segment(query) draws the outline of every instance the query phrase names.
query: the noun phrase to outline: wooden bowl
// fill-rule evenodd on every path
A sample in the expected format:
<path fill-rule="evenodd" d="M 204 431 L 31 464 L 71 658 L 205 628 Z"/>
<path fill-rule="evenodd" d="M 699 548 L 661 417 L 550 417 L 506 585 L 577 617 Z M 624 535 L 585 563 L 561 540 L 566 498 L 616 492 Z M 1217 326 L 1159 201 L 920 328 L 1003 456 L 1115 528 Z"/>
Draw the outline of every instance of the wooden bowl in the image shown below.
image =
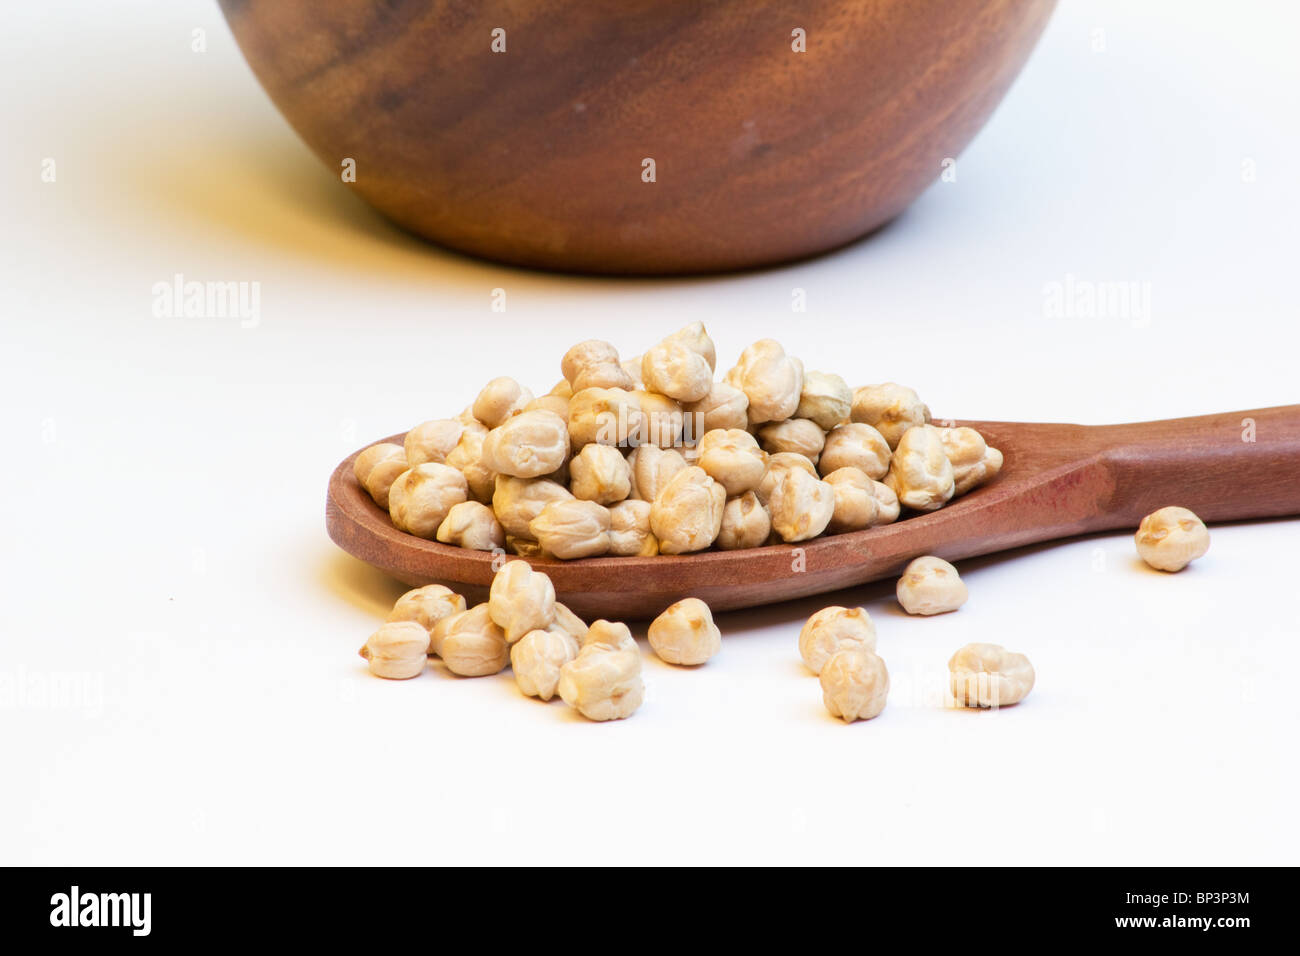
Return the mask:
<path fill-rule="evenodd" d="M 693 273 L 753 267 L 815 254 L 857 239 L 899 214 L 976 134 L 1019 71 L 1048 19 L 1056 0 L 815 0 L 794 4 L 765 0 L 480 0 L 471 4 L 444 0 L 220 0 L 231 28 L 255 74 L 289 122 L 333 171 L 355 160 L 355 190 L 391 220 L 419 235 L 472 254 L 533 267 L 601 273 Z M 505 29 L 505 52 L 492 52 L 493 30 Z M 806 31 L 806 52 L 794 52 L 794 30 Z M 655 182 L 642 181 L 646 159 L 654 160 Z"/>

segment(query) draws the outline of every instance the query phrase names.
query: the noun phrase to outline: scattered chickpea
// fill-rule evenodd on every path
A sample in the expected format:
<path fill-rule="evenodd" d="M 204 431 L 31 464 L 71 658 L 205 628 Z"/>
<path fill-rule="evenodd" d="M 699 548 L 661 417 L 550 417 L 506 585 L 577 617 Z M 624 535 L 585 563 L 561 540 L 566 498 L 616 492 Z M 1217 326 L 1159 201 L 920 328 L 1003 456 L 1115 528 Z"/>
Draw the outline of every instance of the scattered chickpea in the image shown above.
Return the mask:
<path fill-rule="evenodd" d="M 957 570 L 951 563 L 935 556 L 922 556 L 911 561 L 897 583 L 896 593 L 899 603 L 909 615 L 933 615 L 954 611 L 964 604 L 968 597 L 968 591 Z"/>
<path fill-rule="evenodd" d="M 647 389 L 683 402 L 694 402 L 705 398 L 710 392 L 713 381 L 713 371 L 705 357 L 682 341 L 668 338 L 655 345 L 644 354 L 641 369 L 641 377 Z"/>
<path fill-rule="evenodd" d="M 475 419 L 490 429 L 500 425 L 510 417 L 521 412 L 534 397 L 530 391 L 511 378 L 503 376 L 493 379 L 482 389 L 472 405 L 472 413 Z"/>
<path fill-rule="evenodd" d="M 503 630 L 506 640 L 511 643 L 520 639 L 527 631 L 549 628 L 555 620 L 556 595 L 552 582 L 545 573 L 533 570 L 526 561 L 507 561 L 496 573 L 491 584 L 487 606 L 492 620 Z"/>
<path fill-rule="evenodd" d="M 697 321 L 683 327 L 666 339 L 683 344 L 703 357 L 708 365 L 711 372 L 716 369 L 716 353 L 715 346 L 702 322 Z"/>
<path fill-rule="evenodd" d="M 588 340 L 572 347 L 564 356 L 561 363 L 562 372 L 573 394 L 588 388 L 617 388 L 630 391 L 634 386 L 633 379 L 621 365 L 617 349 L 610 343 L 599 340 Z"/>
<path fill-rule="evenodd" d="M 433 640 L 433 632 L 438 622 L 444 618 L 467 609 L 466 600 L 443 585 L 432 584 L 408 591 L 400 597 L 387 617 L 387 622 L 412 621 L 424 628 L 428 636 L 427 653 L 436 655 L 439 650 Z"/>
<path fill-rule="evenodd" d="M 771 533 L 771 518 L 755 492 L 749 491 L 742 496 L 730 499 L 725 503 L 721 525 L 716 543 L 722 550 L 735 550 L 759 547 L 766 543 Z"/>
<path fill-rule="evenodd" d="M 359 454 L 354 462 L 354 474 L 358 481 L 367 491 L 378 506 L 386 510 L 389 508 L 389 492 L 394 481 L 409 468 L 403 446 L 390 443 L 381 443 L 369 447 Z"/>
<path fill-rule="evenodd" d="M 723 486 L 716 482 L 700 467 L 690 466 L 675 475 L 660 492 L 653 503 L 650 517 L 651 529 L 659 542 L 660 554 L 681 554 L 702 550 L 710 546 L 717 537 L 720 530 L 726 495 Z"/>
<path fill-rule="evenodd" d="M 416 621 L 397 621 L 383 624 L 367 641 L 360 651 L 360 656 L 367 660 L 370 672 L 375 676 L 391 679 L 408 679 L 418 676 L 424 669 L 430 634 Z"/>
<path fill-rule="evenodd" d="M 574 637 L 578 641 L 580 646 L 585 643 L 589 630 L 588 625 L 563 603 L 556 601 L 556 617 L 553 627 L 557 627 Z"/>
<path fill-rule="evenodd" d="M 843 378 L 835 374 L 816 371 L 805 372 L 799 404 L 794 414 L 795 419 L 812 420 L 822 432 L 826 432 L 849 420 L 853 394 Z"/>
<path fill-rule="evenodd" d="M 872 651 L 863 647 L 852 647 L 837 652 L 827 661 L 820 674 L 824 705 L 831 715 L 842 719 L 847 723 L 875 718 L 882 712 L 886 704 L 890 685 L 888 672 L 883 660 Z"/>
<path fill-rule="evenodd" d="M 435 625 L 435 642 L 439 648 L 439 654 L 449 671 L 458 675 L 470 677 L 485 676 L 498 673 L 509 663 L 509 647 L 504 630 L 492 620 L 487 602 L 467 610 L 445 617 Z"/>
<path fill-rule="evenodd" d="M 406 470 L 394 481 L 389 491 L 389 510 L 393 524 L 398 529 L 423 538 L 433 539 L 452 506 L 468 499 L 467 483 L 463 474 L 454 468 L 443 464 L 427 463 Z"/>
<path fill-rule="evenodd" d="M 628 499 L 609 506 L 610 524 L 609 553 L 616 556 L 630 556 L 649 557 L 659 554 L 658 542 L 650 527 L 651 502 Z"/>
<path fill-rule="evenodd" d="M 891 449 L 897 447 L 902 437 L 910 427 L 929 423 L 931 419 L 930 411 L 913 389 L 894 383 L 886 383 L 861 387 L 855 391 L 851 411 L 851 421 L 859 423 L 864 423 L 875 427 L 888 443 Z"/>
<path fill-rule="evenodd" d="M 592 443 L 585 446 L 570 462 L 571 491 L 578 499 L 596 502 L 603 505 L 613 504 L 628 497 L 631 490 L 631 466 L 617 447 Z"/>
<path fill-rule="evenodd" d="M 1135 536 L 1136 548 L 1141 558 L 1151 567 L 1168 572 L 1179 572 L 1192 561 L 1204 555 L 1209 549 L 1209 535 L 1205 523 L 1189 509 L 1169 505 L 1144 517 Z"/>
<path fill-rule="evenodd" d="M 547 630 L 531 630 L 510 648 L 510 661 L 517 686 L 524 695 L 537 697 L 548 702 L 554 695 L 558 686 L 562 667 L 576 658 L 579 652 L 579 643 L 572 635 L 561 629 L 554 628 Z"/>
<path fill-rule="evenodd" d="M 829 606 L 815 613 L 806 621 L 801 630 L 798 642 L 800 654 L 805 663 L 814 674 L 819 674 L 829 659 L 836 653 L 847 648 L 860 646 L 868 650 L 874 650 L 876 645 L 876 628 L 868 612 L 862 608 L 848 608 L 840 606 Z"/>
<path fill-rule="evenodd" d="M 721 645 L 721 636 L 707 603 L 692 597 L 676 602 L 654 619 L 648 628 L 648 641 L 657 656 L 669 663 L 683 665 L 701 665 L 719 652 Z"/>
<path fill-rule="evenodd" d="M 1024 699 L 1033 687 L 1035 680 L 1034 670 L 1026 655 L 1008 651 L 999 645 L 987 643 L 971 643 L 959 649 L 949 661 L 950 683 L 953 696 L 958 704 L 967 707 L 994 708 L 1012 705 Z"/>
<path fill-rule="evenodd" d="M 751 424 L 785 420 L 794 414 L 799 404 L 803 385 L 803 368 L 799 361 L 787 355 L 781 345 L 772 339 L 762 339 L 743 350 L 737 365 L 727 373 L 725 380 L 727 384 L 744 392 L 748 400 L 748 416 Z"/>
<path fill-rule="evenodd" d="M 592 623 L 586 640 L 575 659 L 562 665 L 557 690 L 562 699 L 590 720 L 601 721 L 627 718 L 640 706 L 644 698 L 640 653 L 626 625 L 602 620 Z"/>
<path fill-rule="evenodd" d="M 561 500 L 548 503 L 530 523 L 531 536 L 538 541 L 546 552 L 564 560 L 604 555 L 609 549 L 610 515 L 608 509 L 595 502 L 576 499 Z"/>

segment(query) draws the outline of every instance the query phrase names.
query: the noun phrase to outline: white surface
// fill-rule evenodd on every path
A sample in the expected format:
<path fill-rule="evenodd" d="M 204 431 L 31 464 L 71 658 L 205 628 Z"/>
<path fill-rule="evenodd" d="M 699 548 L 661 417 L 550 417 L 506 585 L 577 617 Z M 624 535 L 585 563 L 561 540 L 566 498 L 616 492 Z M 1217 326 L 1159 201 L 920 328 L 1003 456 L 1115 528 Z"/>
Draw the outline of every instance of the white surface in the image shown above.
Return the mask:
<path fill-rule="evenodd" d="M 902 616 L 887 585 L 721 618 L 724 652 L 698 672 L 645 661 L 649 700 L 633 720 L 600 726 L 518 695 L 510 678 L 456 681 L 437 669 L 407 683 L 370 679 L 355 652 L 402 588 L 334 549 L 322 529 L 325 479 L 339 458 L 366 441 L 460 409 L 485 379 L 506 372 L 548 389 L 568 343 L 597 334 L 633 353 L 689 319 L 705 319 L 727 363 L 753 338 L 779 336 L 813 368 L 914 384 L 939 415 L 1102 423 L 1297 402 L 1296 224 L 1300 216 L 1296 11 L 1280 4 L 1065 2 L 1003 107 L 959 162 L 957 183 L 937 183 L 901 220 L 870 241 L 805 265 L 739 277 L 667 282 L 588 281 L 518 272 L 436 251 L 390 229 L 313 160 L 260 92 L 212 3 L 18 4 L 0 40 L 4 149 L 0 151 L 0 418 L 6 451 L 0 617 L 4 786 L 0 788 L 0 858 L 9 863 L 401 862 L 1294 863 L 1297 855 L 1294 678 L 1300 663 L 1294 581 L 1295 520 L 1214 528 L 1211 553 L 1183 575 L 1162 576 L 1138 566 L 1127 534 L 1084 540 L 963 565 L 973 598 L 958 614 L 927 621 Z M 860 602 L 876 616 L 894 688 L 882 718 L 848 727 L 829 719 L 794 647 L 800 621 L 822 604 Z M 937 695 L 951 651 L 969 640 L 994 640 L 1031 655 L 1040 679 L 1025 705 L 995 714 L 944 711 Z M 191 279 L 261 282 L 262 321 L 153 318 L 151 287 L 179 272 Z M 1151 283 L 1150 319 L 1049 317 L 1043 287 L 1066 279 Z M 72 687 L 72 698 L 40 699 L 51 680 Z M 791 316 L 792 288 L 807 290 L 809 312 Z M 495 287 L 508 290 L 507 314 L 487 311 Z M 190 52 L 192 28 L 208 29 L 208 53 Z M 39 179 L 45 157 L 57 160 L 57 183 Z"/>

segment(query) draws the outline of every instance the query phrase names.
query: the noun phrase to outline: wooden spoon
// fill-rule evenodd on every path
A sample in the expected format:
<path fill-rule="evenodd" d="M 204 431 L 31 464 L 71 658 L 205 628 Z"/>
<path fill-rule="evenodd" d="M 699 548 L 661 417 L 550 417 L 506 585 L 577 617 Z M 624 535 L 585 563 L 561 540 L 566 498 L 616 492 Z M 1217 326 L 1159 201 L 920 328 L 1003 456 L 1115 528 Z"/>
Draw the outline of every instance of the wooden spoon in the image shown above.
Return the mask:
<path fill-rule="evenodd" d="M 582 617 L 627 620 L 651 617 L 683 596 L 699 596 L 716 611 L 755 606 L 831 591 L 897 575 L 912 558 L 930 553 L 953 561 L 1045 541 L 1112 529 L 1135 529 L 1143 516 L 1167 504 L 1188 507 L 1208 522 L 1300 514 L 1300 405 L 1137 424 L 1106 426 L 960 421 L 977 429 L 1006 456 L 1003 471 L 995 480 L 934 513 L 905 516 L 893 524 L 792 545 L 647 558 L 532 559 L 529 563 L 549 573 L 560 599 Z M 354 453 L 339 465 L 329 482 L 326 517 L 329 535 L 343 550 L 413 586 L 443 581 L 479 599 L 492 580 L 494 555 L 440 544 L 399 532 L 353 477 Z"/>

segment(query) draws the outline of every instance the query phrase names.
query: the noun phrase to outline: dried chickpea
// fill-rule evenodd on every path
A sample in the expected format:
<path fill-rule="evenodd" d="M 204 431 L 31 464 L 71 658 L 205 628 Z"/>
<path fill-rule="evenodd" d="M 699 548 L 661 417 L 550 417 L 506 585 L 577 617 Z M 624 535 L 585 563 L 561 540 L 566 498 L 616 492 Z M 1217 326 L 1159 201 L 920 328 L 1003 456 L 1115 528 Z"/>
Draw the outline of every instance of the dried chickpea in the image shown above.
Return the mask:
<path fill-rule="evenodd" d="M 647 351 L 642 358 L 641 376 L 646 388 L 682 402 L 697 402 L 709 394 L 713 381 L 713 370 L 706 358 L 683 341 L 671 339 L 665 339 Z"/>
<path fill-rule="evenodd" d="M 968 707 L 993 708 L 1012 705 L 1024 699 L 1033 687 L 1035 680 L 1034 669 L 1025 655 L 1009 651 L 998 645 L 987 643 L 971 643 L 959 649 L 949 661 L 951 691 L 958 704 Z"/>
<path fill-rule="evenodd" d="M 564 604 L 556 601 L 556 619 L 551 629 L 557 628 L 564 631 L 574 637 L 578 642 L 580 646 L 585 643 L 589 632 L 588 625 Z"/>
<path fill-rule="evenodd" d="M 503 376 L 493 379 L 482 389 L 472 405 L 472 413 L 475 419 L 490 429 L 498 426 L 505 422 L 508 418 L 521 412 L 534 397 L 530 391 L 511 378 Z"/>
<path fill-rule="evenodd" d="M 931 511 L 939 508 L 953 497 L 955 486 L 952 467 L 945 453 L 938 428 L 928 425 L 917 425 L 909 428 L 902 436 L 892 457 L 890 469 L 886 482 L 895 493 L 901 504 L 918 511 Z"/>
<path fill-rule="evenodd" d="M 531 531 L 531 523 L 546 505 L 554 501 L 570 500 L 574 497 L 569 490 L 559 483 L 542 478 L 534 479 L 524 479 L 501 475 L 496 478 L 492 504 L 494 513 L 508 535 L 527 540 L 536 540 Z"/>
<path fill-rule="evenodd" d="M 637 436 L 637 444 L 649 444 L 664 448 L 671 448 L 681 444 L 685 419 L 681 405 L 675 400 L 654 392 L 638 391 L 633 393 L 641 413 L 642 426 Z"/>
<path fill-rule="evenodd" d="M 723 486 L 713 480 L 701 467 L 689 466 L 674 476 L 660 492 L 653 503 L 650 517 L 651 529 L 659 542 L 660 554 L 681 554 L 707 549 L 717 537 L 720 530 L 726 495 Z"/>
<path fill-rule="evenodd" d="M 1136 547 L 1141 558 L 1151 567 L 1168 572 L 1179 572 L 1193 560 L 1204 555 L 1209 547 L 1208 531 L 1203 521 L 1189 509 L 1169 505 L 1143 518 L 1135 537 Z"/>
<path fill-rule="evenodd" d="M 764 449 L 770 453 L 794 453 L 803 455 L 816 465 L 823 449 L 826 437 L 825 433 L 819 425 L 807 419 L 789 419 L 785 421 L 769 423 L 758 430 L 758 435 Z"/>
<path fill-rule="evenodd" d="M 464 427 L 468 428 L 474 426 L 484 429 L 486 432 L 486 427 L 474 417 L 472 404 L 462 410 L 459 414 L 455 416 L 455 420 L 461 423 Z"/>
<path fill-rule="evenodd" d="M 643 359 L 643 355 L 639 355 L 623 360 L 620 364 L 623 369 L 627 374 L 632 385 L 624 388 L 627 390 L 644 390 L 645 386 L 644 382 L 641 376 L 641 366 Z"/>
<path fill-rule="evenodd" d="M 375 676 L 391 679 L 408 679 L 418 676 L 424 669 L 429 641 L 429 634 L 420 624 L 413 621 L 386 622 L 371 636 L 360 650 L 360 656 L 367 660 L 370 672 Z"/>
<path fill-rule="evenodd" d="M 490 507 L 477 501 L 465 501 L 453 506 L 437 530 L 436 541 L 470 550 L 491 551 L 504 547 L 505 533 Z"/>
<path fill-rule="evenodd" d="M 860 647 L 841 650 L 829 659 L 820 674 L 824 705 L 832 716 L 842 718 L 846 723 L 874 718 L 882 712 L 886 704 L 890 684 L 888 672 L 882 659 L 872 651 Z"/>
<path fill-rule="evenodd" d="M 904 433 L 913 426 L 927 424 L 931 419 L 930 411 L 913 389 L 892 382 L 861 387 L 854 392 L 851 416 L 853 422 L 864 423 L 875 427 L 886 440 L 891 449 L 896 448 Z"/>
<path fill-rule="evenodd" d="M 843 467 L 826 475 L 823 480 L 832 487 L 835 501 L 833 514 L 827 530 L 834 534 L 865 529 L 878 523 L 879 503 L 874 493 L 873 480 L 856 467 Z"/>
<path fill-rule="evenodd" d="M 530 539 L 508 535 L 506 535 L 505 549 L 508 553 L 525 558 L 541 558 L 547 556 L 539 543 Z"/>
<path fill-rule="evenodd" d="M 552 502 L 546 505 L 530 524 L 531 536 L 538 541 L 546 552 L 564 560 L 598 556 L 607 553 L 609 549 L 610 514 L 607 508 L 595 502 L 572 499 Z"/>
<path fill-rule="evenodd" d="M 464 424 L 454 419 L 440 419 L 425 422 L 411 429 L 405 436 L 404 445 L 406 457 L 410 466 L 431 462 L 444 463 L 448 454 L 456 447 L 465 428 Z"/>
<path fill-rule="evenodd" d="M 570 462 L 571 491 L 576 498 L 596 502 L 603 505 L 623 501 L 631 491 L 631 468 L 619 449 L 612 446 L 593 443 L 585 446 Z"/>
<path fill-rule="evenodd" d="M 483 446 L 488 432 L 485 426 L 477 425 L 465 429 L 457 445 L 448 455 L 445 462 L 449 466 L 454 467 L 465 476 L 469 496 L 475 500 L 485 504 L 491 503 L 493 496 L 497 473 L 483 461 Z"/>
<path fill-rule="evenodd" d="M 771 518 L 755 492 L 750 491 L 741 496 L 728 500 L 724 506 L 723 517 L 716 543 L 719 548 L 725 550 L 735 550 L 759 547 L 766 543 L 771 533 Z"/>
<path fill-rule="evenodd" d="M 652 502 L 664 486 L 679 472 L 689 466 L 681 452 L 675 449 L 661 449 L 655 446 L 643 445 L 636 448 L 628 458 L 631 473 L 630 498 Z"/>
<path fill-rule="evenodd" d="M 575 659 L 562 666 L 557 691 L 564 701 L 589 719 L 597 721 L 627 718 L 640 706 L 644 697 L 640 653 L 625 624 L 598 620 L 591 625 L 587 640 Z"/>
<path fill-rule="evenodd" d="M 798 642 L 800 654 L 805 663 L 814 674 L 819 674 L 828 660 L 838 651 L 857 646 L 874 651 L 876 644 L 876 628 L 868 612 L 862 608 L 848 608 L 840 606 L 829 606 L 815 613 L 806 621 L 801 630 Z"/>
<path fill-rule="evenodd" d="M 979 432 L 970 427 L 942 427 L 937 429 L 946 455 L 951 463 L 954 477 L 954 496 L 964 494 L 996 475 L 1002 466 L 1002 455 L 998 450 L 989 448 Z"/>
<path fill-rule="evenodd" d="M 482 463 L 497 473 L 515 477 L 532 478 L 545 476 L 563 466 L 569 455 L 569 438 L 566 420 L 549 411 L 535 410 L 514 415 L 488 433 L 482 445 Z"/>
<path fill-rule="evenodd" d="M 467 500 L 468 490 L 465 476 L 453 467 L 435 463 L 426 463 L 406 470 L 394 481 L 389 492 L 389 510 L 393 524 L 397 529 L 424 538 L 433 539 L 453 505 Z"/>
<path fill-rule="evenodd" d="M 591 443 L 624 446 L 642 431 L 641 411 L 633 392 L 615 388 L 587 388 L 574 394 L 570 401 L 568 422 L 571 446 L 574 452 Z"/>
<path fill-rule="evenodd" d="M 803 368 L 799 361 L 787 355 L 779 343 L 771 339 L 763 339 L 752 344 L 743 351 L 737 364 L 725 376 L 726 383 L 744 392 L 748 400 L 748 416 L 751 424 L 784 420 L 791 417 L 798 407 L 803 385 Z"/>
<path fill-rule="evenodd" d="M 650 502 L 633 499 L 628 499 L 609 506 L 610 522 L 610 554 L 618 556 L 631 556 L 648 557 L 659 554 L 658 541 L 650 529 L 650 517 L 652 506 Z"/>
<path fill-rule="evenodd" d="M 785 469 L 778 477 L 767 502 L 773 529 L 787 543 L 809 540 L 825 531 L 833 516 L 835 507 L 835 494 L 832 486 L 797 467 Z"/>
<path fill-rule="evenodd" d="M 511 643 L 520 639 L 527 631 L 549 628 L 555 620 L 555 591 L 551 580 L 545 573 L 533 570 L 527 562 L 513 559 L 502 565 L 493 578 L 489 593 L 488 612 L 494 622 L 502 629 L 507 641 Z"/>
<path fill-rule="evenodd" d="M 760 448 L 753 435 L 741 429 L 729 429 L 708 431 L 701 437 L 697 449 L 697 465 L 723 487 L 727 496 L 734 497 L 756 488 L 767 472 L 767 457 Z"/>
<path fill-rule="evenodd" d="M 835 427 L 827 434 L 818 464 L 823 476 L 844 467 L 854 467 L 860 469 L 870 478 L 879 480 L 888 473 L 891 457 L 890 446 L 875 428 L 863 423 L 847 423 Z"/>
<path fill-rule="evenodd" d="M 566 401 L 572 398 L 573 390 L 571 386 L 567 380 L 561 379 L 548 393 L 548 395 L 562 398 Z"/>
<path fill-rule="evenodd" d="M 716 352 L 715 347 L 702 322 L 697 321 L 684 327 L 667 337 L 667 340 L 682 343 L 703 357 L 711 370 L 716 369 Z"/>
<path fill-rule="evenodd" d="M 748 425 L 748 398 L 743 391 L 724 382 L 715 382 L 706 396 L 701 400 L 683 405 L 688 425 L 692 425 L 692 436 L 698 438 L 709 431 L 717 429 L 746 429 Z"/>
<path fill-rule="evenodd" d="M 576 658 L 579 652 L 579 643 L 572 635 L 561 629 L 540 630 L 531 630 L 510 648 L 510 659 L 516 683 L 520 691 L 527 696 L 534 696 L 548 702 L 555 694 L 559 681 L 562 667 Z"/>
<path fill-rule="evenodd" d="M 534 399 L 525 406 L 524 412 L 543 410 L 557 415 L 567 422 L 569 411 L 569 398 L 565 396 L 547 394 Z"/>
<path fill-rule="evenodd" d="M 387 617 L 388 622 L 412 621 L 424 628 L 429 637 L 426 653 L 437 654 L 438 650 L 432 636 L 437 623 L 444 618 L 467 609 L 466 600 L 443 585 L 432 584 L 408 591 L 400 597 Z"/>
<path fill-rule="evenodd" d="M 767 507 L 772 492 L 780 476 L 787 470 L 791 468 L 796 468 L 804 471 L 814 478 L 819 477 L 816 468 L 811 461 L 804 456 L 796 453 L 785 452 L 771 455 L 768 460 L 768 469 L 759 485 L 755 490 L 760 501 Z"/>
<path fill-rule="evenodd" d="M 358 481 L 367 491 L 378 506 L 386 510 L 389 506 L 389 491 L 394 481 L 410 467 L 407 461 L 403 446 L 392 443 L 381 443 L 369 447 L 359 454 L 354 462 L 354 474 Z"/>
<path fill-rule="evenodd" d="M 793 417 L 813 421 L 823 433 L 850 419 L 853 392 L 839 375 L 816 371 L 805 372 L 799 403 Z"/>
<path fill-rule="evenodd" d="M 880 481 L 872 480 L 872 492 L 877 501 L 877 515 L 874 525 L 880 525 L 891 523 L 899 518 L 901 509 L 900 502 L 892 488 Z"/>
<path fill-rule="evenodd" d="M 913 615 L 931 615 L 950 612 L 959 608 L 968 599 L 968 591 L 957 570 L 951 563 L 935 556 L 921 556 L 910 562 L 898 582 L 896 588 L 897 599 L 906 612 Z"/>
<path fill-rule="evenodd" d="M 475 677 L 499 673 L 509 662 L 509 646 L 503 630 L 491 618 L 488 605 L 484 603 L 442 619 L 435 627 L 435 641 L 439 647 L 439 653 L 448 670 L 460 676 Z"/>
<path fill-rule="evenodd" d="M 648 628 L 648 640 L 656 655 L 668 663 L 684 665 L 697 665 L 705 663 L 721 649 L 721 636 L 707 603 L 692 597 L 676 602 L 654 619 Z"/>
<path fill-rule="evenodd" d="M 634 383 L 631 377 L 621 364 L 617 350 L 612 344 L 599 340 L 587 340 L 572 347 L 564 356 L 561 363 L 562 371 L 573 393 L 592 387 L 631 389 Z"/>

